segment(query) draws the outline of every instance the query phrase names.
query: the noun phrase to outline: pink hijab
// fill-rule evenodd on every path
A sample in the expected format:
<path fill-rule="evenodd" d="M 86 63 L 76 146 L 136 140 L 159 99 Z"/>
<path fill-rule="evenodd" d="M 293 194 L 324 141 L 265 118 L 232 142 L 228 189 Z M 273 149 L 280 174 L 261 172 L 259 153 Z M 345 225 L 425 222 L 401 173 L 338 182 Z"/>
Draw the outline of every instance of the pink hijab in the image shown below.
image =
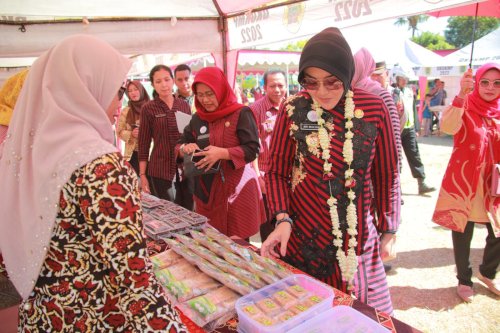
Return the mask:
<path fill-rule="evenodd" d="M 33 289 L 46 255 L 53 231 L 61 189 L 74 171 L 103 154 L 115 152 L 113 129 L 106 112 L 131 66 L 130 62 L 107 43 L 89 35 L 75 35 L 65 39 L 40 56 L 31 68 L 16 105 L 5 144 L 3 157 L 0 161 L 0 217 L 0 249 L 10 278 L 23 299 L 27 298 Z"/>
<path fill-rule="evenodd" d="M 375 62 L 372 56 L 369 51 L 365 48 L 361 48 L 354 56 L 354 62 L 355 70 L 353 78 L 351 82 L 351 86 L 357 88 L 373 93 L 378 95 L 382 89 L 379 83 L 371 79 L 371 75 L 375 69 Z"/>

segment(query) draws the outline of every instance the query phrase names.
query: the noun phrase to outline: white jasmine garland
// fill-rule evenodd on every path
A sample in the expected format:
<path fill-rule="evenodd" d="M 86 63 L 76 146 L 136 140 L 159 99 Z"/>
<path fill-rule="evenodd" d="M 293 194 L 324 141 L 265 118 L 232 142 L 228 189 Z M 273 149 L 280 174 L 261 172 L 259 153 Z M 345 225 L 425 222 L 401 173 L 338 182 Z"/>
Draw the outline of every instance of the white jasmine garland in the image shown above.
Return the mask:
<path fill-rule="evenodd" d="M 347 209 L 346 216 L 348 226 L 347 233 L 349 236 L 347 255 L 343 249 L 344 241 L 340 225 L 337 207 L 337 198 L 336 200 L 330 192 L 330 197 L 327 201 L 332 225 L 333 244 L 337 249 L 336 255 L 342 275 L 343 280 L 347 282 L 349 286 L 352 286 L 352 281 L 358 269 L 358 260 L 355 249 L 358 244 L 357 239 L 357 212 L 355 202 L 356 195 L 352 189 L 356 183 L 353 178 L 354 170 L 350 167 L 353 160 L 353 146 L 352 139 L 355 135 L 351 130 L 353 127 L 352 119 L 355 115 L 354 109 L 353 92 L 348 90 L 346 97 L 345 108 L 344 112 L 346 133 L 343 148 L 343 156 L 348 168 L 345 173 L 345 186 L 349 188 L 347 195 L 349 202 Z M 319 127 L 318 134 L 320 147 L 322 151 L 321 156 L 324 161 L 323 167 L 325 175 L 331 172 L 332 165 L 329 161 L 330 155 L 330 138 L 328 130 L 332 131 L 333 127 L 325 127 L 325 122 L 322 118 L 323 110 L 317 101 L 313 101 L 312 107 L 316 111 Z"/>

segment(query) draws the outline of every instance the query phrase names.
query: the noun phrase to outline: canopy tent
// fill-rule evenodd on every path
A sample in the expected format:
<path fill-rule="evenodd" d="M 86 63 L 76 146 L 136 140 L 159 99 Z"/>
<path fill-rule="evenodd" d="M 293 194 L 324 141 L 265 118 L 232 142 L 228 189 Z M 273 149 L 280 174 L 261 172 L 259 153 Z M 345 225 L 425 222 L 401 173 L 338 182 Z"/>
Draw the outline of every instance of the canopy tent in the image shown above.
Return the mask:
<path fill-rule="evenodd" d="M 144 0 L 140 2 L 128 0 L 94 0 L 76 1 L 54 0 L 18 0 L 0 2 L 0 58 L 36 57 L 68 35 L 79 33 L 93 34 L 104 39 L 124 54 L 151 54 L 188 52 L 193 53 L 210 52 L 214 55 L 216 64 L 225 70 L 230 82 L 234 82 L 237 50 L 311 35 L 328 26 L 347 27 L 392 18 L 442 9 L 473 2 L 469 0 L 444 0 L 434 1 L 406 0 L 404 6 L 398 6 L 397 0 L 382 0 L 374 1 L 362 0 L 354 2 L 348 1 L 314 0 L 307 1 L 293 0 Z"/>
<path fill-rule="evenodd" d="M 488 62 L 500 62 L 500 27 L 498 29 L 484 36 L 476 41 L 475 42 L 473 58 L 473 68 L 476 68 Z M 464 67 L 469 64 L 472 44 L 470 44 L 454 52 L 445 57 L 446 62 L 451 66 L 459 66 Z M 465 68 L 464 69 L 460 74 L 464 72 Z"/>

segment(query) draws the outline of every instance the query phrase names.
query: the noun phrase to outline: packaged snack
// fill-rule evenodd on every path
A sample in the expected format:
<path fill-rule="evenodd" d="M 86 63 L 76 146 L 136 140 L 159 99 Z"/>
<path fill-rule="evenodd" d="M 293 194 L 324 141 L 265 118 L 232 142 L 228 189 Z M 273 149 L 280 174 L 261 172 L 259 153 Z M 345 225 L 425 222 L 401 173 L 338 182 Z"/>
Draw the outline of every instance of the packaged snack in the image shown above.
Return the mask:
<path fill-rule="evenodd" d="M 158 207 L 162 205 L 162 200 L 150 194 L 149 194 L 142 192 L 141 195 L 141 199 L 142 207 L 147 209 L 151 209 L 155 207 Z"/>
<path fill-rule="evenodd" d="M 297 303 L 297 299 L 289 294 L 289 293 L 283 290 L 279 290 L 273 294 L 272 299 L 283 308 L 287 309 L 296 304 Z"/>
<path fill-rule="evenodd" d="M 254 318 L 263 315 L 262 311 L 254 304 L 252 303 L 242 307 L 242 311 L 247 314 L 250 318 Z"/>
<path fill-rule="evenodd" d="M 316 295 L 312 295 L 308 297 L 307 296 L 306 300 L 312 302 L 313 304 L 317 304 L 323 301 L 324 299 L 323 297 Z"/>
<path fill-rule="evenodd" d="M 272 259 L 270 258 L 263 257 L 253 251 L 251 251 L 251 255 L 254 262 L 255 262 L 261 266 L 271 271 L 276 275 L 281 278 L 285 278 L 291 275 L 293 273 Z"/>
<path fill-rule="evenodd" d="M 197 268 L 190 263 L 184 259 L 171 266 L 155 271 L 155 275 L 156 275 L 161 284 L 166 285 L 166 284 L 181 280 L 189 276 L 193 276 L 201 273 Z"/>
<path fill-rule="evenodd" d="M 209 262 L 205 260 L 201 260 L 198 264 L 199 269 L 208 275 L 219 281 L 226 286 L 239 293 L 242 295 L 245 295 L 255 290 L 249 283 L 238 278 L 231 274 L 226 273 L 215 266 Z"/>
<path fill-rule="evenodd" d="M 239 295 L 235 293 L 226 287 L 221 287 L 210 292 L 202 296 L 198 296 L 178 305 L 179 309 L 199 326 L 203 327 L 212 321 L 223 316 L 234 309 L 234 305 L 239 296 Z"/>
<path fill-rule="evenodd" d="M 275 302 L 270 298 L 263 298 L 255 303 L 264 314 L 267 315 L 271 316 L 275 315 L 281 311 L 281 307 Z"/>
<path fill-rule="evenodd" d="M 297 315 L 307 310 L 311 307 L 310 305 L 303 303 L 298 303 L 300 304 L 296 304 L 289 308 L 290 311 L 296 315 Z"/>
<path fill-rule="evenodd" d="M 304 298 L 309 295 L 308 292 L 301 286 L 296 284 L 291 286 L 286 289 L 287 292 L 292 295 L 296 298 L 300 299 Z"/>
<path fill-rule="evenodd" d="M 168 289 L 169 293 L 177 299 L 177 301 L 182 302 L 198 296 L 203 295 L 214 289 L 221 287 L 221 284 L 204 274 L 200 274 L 193 277 L 164 286 Z"/>
<path fill-rule="evenodd" d="M 264 326 L 271 326 L 276 324 L 278 322 L 272 318 L 268 316 L 264 315 L 263 315 L 255 318 L 254 320 Z"/>
<path fill-rule="evenodd" d="M 165 251 L 151 257 L 150 259 L 153 265 L 153 269 L 157 270 L 174 264 L 181 260 L 183 257 L 171 249 Z"/>
<path fill-rule="evenodd" d="M 279 322 L 284 322 L 289 320 L 295 316 L 296 315 L 292 312 L 290 311 L 287 311 L 280 313 L 277 318 Z"/>
<path fill-rule="evenodd" d="M 239 321 L 238 328 L 238 332 L 267 333 L 282 333 L 287 332 L 320 313 L 327 310 L 332 307 L 334 296 L 333 289 L 323 283 L 303 274 L 293 274 L 293 275 L 255 291 L 238 299 L 236 306 Z M 254 314 L 250 311 L 246 310 L 248 306 L 257 306 L 262 312 L 264 316 L 271 319 L 272 323 L 266 320 L 259 320 L 262 316 Z M 298 295 L 303 297 L 300 300 L 287 290 L 292 290 Z M 330 328 L 329 333 L 337 328 Z M 318 303 L 314 302 L 320 299 L 323 299 Z M 294 305 L 288 306 L 292 301 Z M 315 298 L 310 298 L 313 296 L 318 296 Z"/>
<path fill-rule="evenodd" d="M 193 230 L 191 230 L 191 234 L 193 238 L 194 239 L 207 248 L 218 255 L 221 256 L 227 251 L 224 247 L 205 234 L 201 232 Z"/>

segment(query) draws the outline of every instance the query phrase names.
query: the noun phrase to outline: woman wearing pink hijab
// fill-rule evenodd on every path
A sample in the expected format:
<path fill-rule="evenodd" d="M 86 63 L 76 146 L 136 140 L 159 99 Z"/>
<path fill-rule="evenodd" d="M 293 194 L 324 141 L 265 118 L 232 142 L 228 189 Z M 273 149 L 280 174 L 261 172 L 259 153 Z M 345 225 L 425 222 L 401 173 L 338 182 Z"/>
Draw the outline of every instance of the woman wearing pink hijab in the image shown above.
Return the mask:
<path fill-rule="evenodd" d="M 28 332 L 70 331 L 95 332 L 126 331 L 146 332 L 161 331 L 185 331 L 176 312 L 165 299 L 150 270 L 143 237 L 137 178 L 115 147 L 112 125 L 124 91 L 119 88 L 131 65 L 129 60 L 103 41 L 87 35 L 76 35 L 67 38 L 40 56 L 31 69 L 16 105 L 0 162 L 0 203 L 0 270 L 8 275 L 23 299 L 19 311 L 19 331 Z"/>
<path fill-rule="evenodd" d="M 441 126 L 441 131 L 454 136 L 454 148 L 443 180 L 433 217 L 433 222 L 452 230 L 453 247 L 458 279 L 457 294 L 464 302 L 471 302 L 473 298 L 472 270 L 469 259 L 471 242 L 475 224 L 484 224 L 488 231 L 483 257 L 477 277 L 493 294 L 500 295 L 500 284 L 495 282 L 495 277 L 500 261 L 500 196 L 494 196 L 491 189 L 492 165 L 500 162 L 500 65 L 496 63 L 488 63 L 478 68 L 474 80 L 472 70 L 466 71 L 461 80 L 459 93 L 454 99 L 451 106 L 443 111 Z"/>

